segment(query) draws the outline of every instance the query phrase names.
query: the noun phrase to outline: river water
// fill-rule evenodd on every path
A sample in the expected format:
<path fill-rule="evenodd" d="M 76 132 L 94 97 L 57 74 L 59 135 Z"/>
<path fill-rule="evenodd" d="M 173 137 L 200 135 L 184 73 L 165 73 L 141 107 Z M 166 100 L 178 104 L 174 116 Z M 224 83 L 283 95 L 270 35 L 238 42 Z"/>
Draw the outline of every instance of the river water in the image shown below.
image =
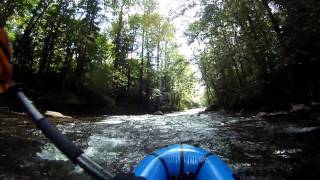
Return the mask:
<path fill-rule="evenodd" d="M 162 116 L 154 115 L 85 117 L 77 118 L 73 122 L 55 121 L 61 131 L 83 149 L 86 154 L 102 166 L 115 173 L 127 173 L 132 171 L 137 164 L 143 157 L 157 149 L 173 144 L 182 143 L 201 147 L 218 155 L 228 164 L 240 179 L 304 179 L 319 175 L 320 163 L 320 145 L 319 141 L 320 129 L 319 123 L 308 119 L 286 118 L 279 118 L 270 120 L 257 120 L 253 117 L 248 116 L 244 117 L 223 112 L 199 113 L 204 109 L 196 109 L 183 112 L 168 114 Z M 73 165 L 52 145 L 42 135 L 29 121 L 26 117 L 2 112 L 0 116 L 0 179 L 90 179 L 80 168 Z"/>

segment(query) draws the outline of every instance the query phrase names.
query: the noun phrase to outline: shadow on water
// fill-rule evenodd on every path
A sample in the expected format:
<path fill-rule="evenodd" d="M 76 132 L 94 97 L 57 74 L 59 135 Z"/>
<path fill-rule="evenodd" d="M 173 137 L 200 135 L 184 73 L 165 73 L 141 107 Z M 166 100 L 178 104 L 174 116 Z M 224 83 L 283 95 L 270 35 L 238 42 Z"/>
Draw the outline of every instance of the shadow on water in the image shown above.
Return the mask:
<path fill-rule="evenodd" d="M 159 148 L 176 143 L 184 143 L 204 148 L 215 153 L 228 163 L 240 179 L 301 179 L 319 177 L 320 167 L 320 156 L 318 138 L 320 134 L 319 125 L 311 123 L 306 124 L 304 119 L 297 120 L 289 119 L 256 120 L 250 117 L 238 117 L 217 112 L 206 114 L 198 114 L 199 109 L 185 112 L 169 114 L 162 116 L 151 115 L 129 116 L 110 116 L 94 117 L 77 120 L 73 123 L 59 123 L 58 128 L 71 139 L 84 149 L 86 154 L 104 167 L 109 169 L 115 173 L 121 172 L 126 173 L 132 171 L 139 161 L 146 155 Z M 0 150 L 0 178 L 47 179 L 90 179 L 79 167 L 75 167 L 32 126 L 25 117 L 1 113 Z"/>

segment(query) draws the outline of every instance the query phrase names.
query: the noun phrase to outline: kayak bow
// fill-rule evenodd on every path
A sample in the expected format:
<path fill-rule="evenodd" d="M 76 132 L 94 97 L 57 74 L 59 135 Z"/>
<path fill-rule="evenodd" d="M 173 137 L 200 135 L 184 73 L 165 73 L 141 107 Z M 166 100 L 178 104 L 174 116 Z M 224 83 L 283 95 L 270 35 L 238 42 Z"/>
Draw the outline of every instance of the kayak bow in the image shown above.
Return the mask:
<path fill-rule="evenodd" d="M 232 172 L 228 166 L 217 156 L 203 149 L 184 144 L 179 145 L 173 145 L 159 150 L 149 155 L 143 159 L 134 171 L 135 176 L 141 179 L 152 180 L 159 180 L 182 179 L 210 180 L 230 180 L 235 179 Z"/>

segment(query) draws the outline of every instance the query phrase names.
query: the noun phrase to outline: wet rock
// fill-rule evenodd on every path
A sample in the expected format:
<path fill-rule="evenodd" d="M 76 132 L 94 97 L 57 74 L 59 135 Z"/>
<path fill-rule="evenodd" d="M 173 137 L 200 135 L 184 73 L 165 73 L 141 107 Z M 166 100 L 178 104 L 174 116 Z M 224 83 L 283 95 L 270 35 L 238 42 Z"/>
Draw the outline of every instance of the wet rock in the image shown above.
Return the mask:
<path fill-rule="evenodd" d="M 62 113 L 53 111 L 47 111 L 43 114 L 49 117 L 58 118 L 66 118 L 70 119 L 73 117 L 64 115 Z"/>
<path fill-rule="evenodd" d="M 23 116 L 27 116 L 27 114 L 23 112 L 17 112 L 9 110 L 8 111 L 0 110 L 1 113 L 11 115 Z"/>
<path fill-rule="evenodd" d="M 271 112 L 273 113 L 265 112 L 259 112 L 255 117 L 255 119 L 259 120 L 269 118 L 275 118 L 280 117 L 287 116 L 290 114 L 287 112 L 283 112 L 279 111 L 281 112 Z"/>
<path fill-rule="evenodd" d="M 208 111 L 204 110 L 205 111 L 201 111 L 197 113 L 197 116 L 199 116 L 203 114 L 208 114 Z"/>
<path fill-rule="evenodd" d="M 221 109 L 221 106 L 217 105 L 213 105 L 215 104 L 211 105 L 208 107 L 207 107 L 205 111 L 208 111 L 206 112 L 211 111 L 217 111 Z"/>
<path fill-rule="evenodd" d="M 168 112 L 172 111 L 172 108 L 171 107 L 167 105 L 162 105 L 164 106 L 160 106 L 158 110 L 162 112 Z"/>
<path fill-rule="evenodd" d="M 238 116 L 242 116 L 244 112 L 244 109 L 242 109 L 237 113 L 234 115 Z"/>
<path fill-rule="evenodd" d="M 227 113 L 226 109 L 222 108 L 218 110 L 220 111 L 219 112 L 223 114 Z"/>
<path fill-rule="evenodd" d="M 306 133 L 317 130 L 320 128 L 318 127 L 290 127 L 286 128 L 283 130 L 287 133 Z"/>
<path fill-rule="evenodd" d="M 152 115 L 163 115 L 165 114 L 161 111 L 157 111 Z"/>
<path fill-rule="evenodd" d="M 312 102 L 310 105 L 313 107 L 319 107 L 320 105 L 320 103 L 318 102 Z"/>
<path fill-rule="evenodd" d="M 289 115 L 289 113 L 287 112 L 272 112 L 274 113 L 269 113 L 269 117 L 280 117 Z"/>
<path fill-rule="evenodd" d="M 310 105 L 312 109 L 312 111 L 320 111 L 320 103 L 316 102 L 312 102 Z"/>
<path fill-rule="evenodd" d="M 307 113 L 310 112 L 311 109 L 312 108 L 304 104 L 292 104 L 291 106 L 293 107 L 291 108 L 290 113 L 299 114 L 303 113 Z"/>
<path fill-rule="evenodd" d="M 267 112 L 261 112 L 257 113 L 257 115 L 255 117 L 255 119 L 263 119 L 268 117 L 269 115 L 269 113 Z"/>

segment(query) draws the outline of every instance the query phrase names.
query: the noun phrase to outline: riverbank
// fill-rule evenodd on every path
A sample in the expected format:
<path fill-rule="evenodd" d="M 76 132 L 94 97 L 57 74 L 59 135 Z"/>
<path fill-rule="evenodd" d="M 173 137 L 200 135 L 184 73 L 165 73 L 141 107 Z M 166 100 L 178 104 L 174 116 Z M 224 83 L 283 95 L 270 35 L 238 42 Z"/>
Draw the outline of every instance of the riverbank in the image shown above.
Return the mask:
<path fill-rule="evenodd" d="M 232 114 L 236 116 L 240 116 L 253 117 L 258 120 L 269 119 L 286 118 L 284 119 L 297 118 L 307 118 L 315 122 L 316 122 L 320 123 L 320 103 L 316 102 L 312 102 L 308 104 L 298 104 L 290 103 L 292 104 L 283 105 L 282 108 L 270 107 L 242 108 L 244 109 L 238 108 L 226 108 L 222 106 L 214 105 L 212 105 L 206 108 L 205 112 L 214 112 L 216 111 L 224 113 Z"/>
<path fill-rule="evenodd" d="M 112 98 L 106 96 L 90 95 L 78 95 L 75 93 L 59 93 L 37 94 L 27 93 L 28 97 L 41 112 L 51 111 L 55 111 L 60 112 L 64 114 L 72 116 L 76 115 L 79 116 L 110 115 L 114 115 L 137 114 L 135 115 L 144 114 L 151 114 L 157 111 L 156 110 L 145 105 L 137 103 L 122 103 L 116 104 Z M 22 112 L 24 111 L 20 104 L 17 103 L 15 97 L 8 95 L 2 95 L 0 98 L 0 111 L 17 112 Z"/>
<path fill-rule="evenodd" d="M 169 100 L 157 101 L 156 99 L 147 101 L 145 100 L 141 101 L 138 96 L 129 96 L 120 100 L 108 93 L 103 93 L 88 89 L 84 89 L 78 92 L 69 90 L 62 91 L 48 88 L 41 90 L 39 88 L 33 89 L 27 88 L 23 88 L 25 93 L 34 104 L 41 112 L 50 111 L 55 111 L 70 115 L 81 115 L 85 116 L 104 115 L 134 115 L 151 114 L 155 113 L 160 114 L 173 112 L 181 110 L 177 107 L 170 105 L 171 101 Z M 23 112 L 23 110 L 16 100 L 14 95 L 8 93 L 0 95 L 0 110 L 5 109 L 16 112 Z M 196 103 L 191 103 L 189 107 L 197 107 L 200 105 Z"/>

